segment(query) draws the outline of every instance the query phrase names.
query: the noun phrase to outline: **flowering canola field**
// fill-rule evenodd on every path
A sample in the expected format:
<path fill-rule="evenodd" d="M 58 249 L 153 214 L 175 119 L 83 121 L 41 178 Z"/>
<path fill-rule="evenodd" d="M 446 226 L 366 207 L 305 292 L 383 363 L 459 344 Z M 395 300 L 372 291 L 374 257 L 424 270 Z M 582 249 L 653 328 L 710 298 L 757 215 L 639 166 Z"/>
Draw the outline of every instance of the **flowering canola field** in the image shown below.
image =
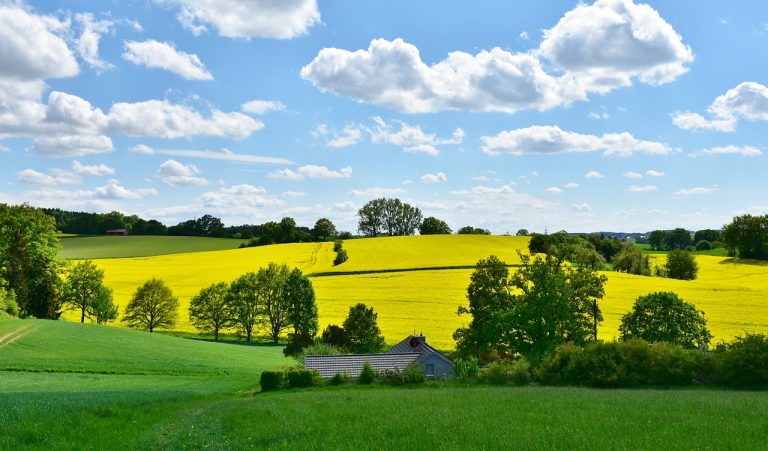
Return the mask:
<path fill-rule="evenodd" d="M 423 332 L 431 344 L 441 349 L 454 348 L 453 330 L 469 322 L 469 316 L 457 317 L 457 306 L 466 303 L 465 295 L 472 269 L 437 269 L 411 270 L 422 268 L 468 267 L 491 254 L 496 254 L 511 265 L 519 263 L 516 249 L 527 250 L 527 237 L 448 235 L 440 236 L 376 238 L 344 241 L 350 260 L 334 268 L 332 243 L 300 243 L 221 251 L 178 254 L 139 258 L 102 259 L 94 262 L 105 270 L 105 283 L 114 290 L 116 304 L 124 307 L 137 287 L 152 276 L 164 279 L 181 302 L 179 330 L 191 331 L 186 314 L 190 298 L 202 288 L 214 282 L 231 280 L 243 273 L 256 270 L 271 261 L 281 262 L 298 267 L 306 274 L 335 272 L 410 270 L 406 271 L 333 275 L 311 278 L 317 295 L 321 329 L 330 324 L 340 324 L 353 303 L 363 302 L 375 308 L 379 316 L 379 325 L 387 341 L 393 343 L 414 332 Z M 745 331 L 768 332 L 768 262 L 752 262 L 712 256 L 697 256 L 700 277 L 693 282 L 607 272 L 606 295 L 601 304 L 605 320 L 600 327 L 600 339 L 616 338 L 621 315 L 629 311 L 638 296 L 654 291 L 667 290 L 675 292 L 704 312 L 716 341 L 729 340 Z"/>

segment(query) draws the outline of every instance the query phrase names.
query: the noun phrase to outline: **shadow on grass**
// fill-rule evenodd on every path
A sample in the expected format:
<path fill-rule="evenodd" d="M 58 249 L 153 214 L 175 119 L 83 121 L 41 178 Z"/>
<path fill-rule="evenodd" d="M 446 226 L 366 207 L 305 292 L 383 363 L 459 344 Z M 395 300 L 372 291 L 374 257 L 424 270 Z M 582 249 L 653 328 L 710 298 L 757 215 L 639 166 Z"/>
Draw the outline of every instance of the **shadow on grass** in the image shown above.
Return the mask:
<path fill-rule="evenodd" d="M 768 266 L 768 260 L 743 259 L 735 257 L 731 257 L 723 260 L 718 263 L 721 264 L 744 265 L 757 266 Z"/>
<path fill-rule="evenodd" d="M 244 346 L 263 347 L 284 347 L 285 343 L 277 343 L 277 344 L 257 336 L 254 341 L 248 342 L 236 335 L 220 335 L 219 340 L 214 340 L 213 336 L 188 332 L 160 331 L 155 331 L 155 333 L 164 335 L 193 340 L 215 343 Z"/>

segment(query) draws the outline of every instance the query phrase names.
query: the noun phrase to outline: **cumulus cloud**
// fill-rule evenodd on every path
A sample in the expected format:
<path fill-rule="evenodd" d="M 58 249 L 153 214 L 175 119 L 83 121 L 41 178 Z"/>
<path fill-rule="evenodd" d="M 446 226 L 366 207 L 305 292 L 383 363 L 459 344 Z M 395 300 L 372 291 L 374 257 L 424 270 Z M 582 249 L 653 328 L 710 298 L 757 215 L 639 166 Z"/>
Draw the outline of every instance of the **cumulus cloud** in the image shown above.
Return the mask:
<path fill-rule="evenodd" d="M 570 182 L 562 186 L 566 189 L 574 189 L 579 187 L 579 184 L 575 182 Z"/>
<path fill-rule="evenodd" d="M 628 171 L 630 172 L 626 172 L 622 175 L 626 178 L 635 179 L 639 179 L 643 178 L 643 175 L 639 173 L 632 171 Z"/>
<path fill-rule="evenodd" d="M 277 179 L 296 180 L 302 180 L 306 178 L 318 178 L 329 179 L 348 178 L 352 176 L 352 168 L 348 166 L 337 170 L 332 170 L 324 166 L 312 165 L 306 165 L 301 167 L 296 171 L 289 169 L 284 169 L 269 173 L 268 177 Z"/>
<path fill-rule="evenodd" d="M 18 80 L 36 80 L 49 78 L 70 77 L 79 74 L 79 68 L 76 60 L 63 37 L 69 30 L 69 24 L 52 16 L 35 14 L 16 3 L 0 4 L 0 65 L 0 76 Z"/>
<path fill-rule="evenodd" d="M 43 185 L 54 186 L 64 184 L 75 184 L 80 182 L 81 180 L 70 173 L 63 171 L 52 171 L 52 174 L 47 174 L 31 169 L 25 169 L 16 173 L 16 179 L 18 183 L 29 185 Z"/>
<path fill-rule="evenodd" d="M 599 172 L 597 171 L 590 171 L 584 175 L 586 176 L 584 177 L 591 179 L 595 179 L 604 178 L 605 176 Z"/>
<path fill-rule="evenodd" d="M 308 194 L 306 192 L 296 191 L 286 191 L 281 194 L 285 197 L 293 198 L 302 197 L 306 196 Z"/>
<path fill-rule="evenodd" d="M 666 174 L 664 172 L 656 170 L 647 170 L 645 174 L 650 177 L 662 177 Z"/>
<path fill-rule="evenodd" d="M 694 195 L 703 195 L 710 194 L 718 190 L 716 185 L 711 187 L 697 187 L 686 189 L 682 189 L 672 194 L 676 196 L 686 197 Z"/>
<path fill-rule="evenodd" d="M 752 146 L 740 146 L 730 145 L 728 146 L 713 147 L 700 150 L 689 154 L 690 157 L 696 157 L 704 155 L 740 155 L 746 157 L 755 157 L 760 156 L 764 153 L 759 148 Z"/>
<path fill-rule="evenodd" d="M 517 155 L 532 154 L 553 154 L 569 152 L 601 152 L 606 156 L 618 156 L 625 157 L 637 153 L 660 155 L 667 155 L 678 151 L 666 144 L 659 142 L 639 140 L 627 132 L 619 133 L 610 133 L 599 136 L 566 131 L 557 126 L 531 126 L 531 127 L 501 132 L 494 136 L 481 136 L 483 143 L 482 151 L 490 155 L 495 155 L 506 153 Z"/>
<path fill-rule="evenodd" d="M 85 133 L 95 133 L 100 129 L 106 126 L 108 119 L 106 115 L 99 109 L 94 107 L 87 101 L 77 96 L 58 91 L 53 91 L 49 94 L 47 107 L 45 110 L 45 122 L 51 129 L 56 130 L 61 127 L 62 131 L 74 128 Z"/>
<path fill-rule="evenodd" d="M 324 140 L 327 147 L 338 148 L 347 147 L 356 144 L 362 140 L 362 131 L 361 127 L 355 124 L 349 124 L 345 126 L 341 132 L 336 132 L 335 130 L 331 130 L 326 124 L 319 124 L 313 132 L 313 135 Z"/>
<path fill-rule="evenodd" d="M 657 191 L 659 189 L 654 185 L 632 185 L 627 188 L 627 191 L 636 193 L 649 192 Z"/>
<path fill-rule="evenodd" d="M 242 111 L 253 114 L 260 115 L 264 114 L 270 111 L 280 111 L 285 110 L 286 106 L 281 102 L 277 101 L 257 100 L 253 100 L 243 104 L 241 107 Z"/>
<path fill-rule="evenodd" d="M 392 196 L 405 193 L 406 191 L 400 188 L 387 188 L 373 187 L 362 190 L 351 190 L 349 193 L 350 196 L 357 197 L 370 197 L 377 198 L 387 196 Z"/>
<path fill-rule="evenodd" d="M 444 145 L 455 145 L 462 143 L 464 136 L 464 131 L 460 128 L 455 129 L 451 138 L 439 138 L 433 133 L 425 133 L 419 126 L 415 126 L 399 121 L 395 121 L 387 122 L 379 117 L 373 117 L 374 126 L 366 130 L 370 133 L 372 143 L 385 143 L 401 147 L 405 152 L 416 153 L 424 153 L 430 155 L 439 155 L 439 150 L 437 146 Z"/>
<path fill-rule="evenodd" d="M 198 136 L 217 136 L 239 140 L 248 137 L 254 132 L 263 128 L 264 124 L 247 115 L 237 112 L 223 112 L 214 108 L 209 116 L 205 116 L 198 111 L 186 105 L 174 104 L 164 100 L 150 100 L 142 102 L 128 103 L 120 102 L 113 105 L 109 112 L 109 129 L 130 136 L 139 137 L 186 138 Z"/>
<path fill-rule="evenodd" d="M 110 180 L 105 186 L 96 188 L 92 191 L 94 196 L 94 197 L 104 199 L 140 199 L 149 196 L 157 196 L 158 192 L 153 188 L 145 188 L 132 190 L 120 185 L 117 180 Z"/>
<path fill-rule="evenodd" d="M 447 181 L 447 177 L 445 173 L 441 172 L 433 173 L 428 173 L 421 176 L 420 179 L 422 183 L 438 183 Z"/>
<path fill-rule="evenodd" d="M 196 35 L 206 31 L 212 25 L 221 36 L 232 38 L 268 38 L 287 39 L 307 33 L 309 28 L 320 21 L 320 14 L 318 10 L 316 0 L 252 0 L 248 1 L 236 0 L 152 0 L 158 4 L 171 6 L 178 9 L 177 18 L 183 26 Z"/>
<path fill-rule="evenodd" d="M 143 154 L 151 155 L 155 153 L 154 149 L 150 147 L 143 144 L 138 144 L 130 149 L 131 152 Z"/>
<path fill-rule="evenodd" d="M 708 109 L 713 118 L 708 119 L 698 113 L 684 112 L 677 112 L 672 115 L 673 123 L 680 128 L 686 130 L 697 130 L 701 129 L 728 132 L 734 131 L 739 120 L 744 119 L 751 121 L 768 121 L 768 87 L 754 81 L 745 81 L 715 99 Z"/>
<path fill-rule="evenodd" d="M 197 55 L 184 52 L 177 50 L 172 42 L 161 42 L 151 39 L 143 42 L 127 41 L 122 56 L 126 60 L 137 65 L 161 69 L 174 73 L 188 80 L 210 80 L 214 78 Z"/>
<path fill-rule="evenodd" d="M 545 189 L 545 193 L 547 194 L 554 195 L 560 194 L 564 191 L 560 188 L 558 187 L 550 187 Z"/>
<path fill-rule="evenodd" d="M 209 184 L 208 180 L 204 178 L 196 176 L 201 171 L 194 165 L 185 165 L 175 160 L 171 159 L 161 164 L 159 168 L 159 173 L 163 182 L 168 185 L 177 187 L 182 186 L 205 186 Z"/>
<path fill-rule="evenodd" d="M 538 209 L 543 209 L 554 206 L 554 203 L 536 198 L 529 194 L 516 191 L 512 185 L 508 184 L 496 187 L 480 185 L 464 190 L 452 190 L 449 194 L 467 199 L 467 203 L 461 207 L 469 210 L 488 209 L 507 209 L 511 207 L 528 207 Z"/>
<path fill-rule="evenodd" d="M 106 153 L 113 151 L 113 145 L 111 139 L 104 135 L 98 135 L 94 136 L 86 135 L 59 135 L 57 136 L 45 136 L 35 139 L 30 150 L 34 153 L 48 156 L 59 157 L 75 157 Z"/>
<path fill-rule="evenodd" d="M 580 204 L 575 204 L 573 205 L 573 209 L 580 212 L 587 212 L 591 211 L 591 208 L 588 203 L 578 203 Z"/>
<path fill-rule="evenodd" d="M 79 13 L 75 15 L 75 19 L 82 28 L 82 32 L 76 42 L 76 46 L 80 57 L 88 63 L 92 67 L 100 71 L 112 68 L 112 64 L 101 59 L 99 55 L 99 47 L 101 35 L 112 31 L 115 22 L 108 20 L 95 20 L 93 14 L 89 13 Z"/>
<path fill-rule="evenodd" d="M 115 169 L 104 164 L 92 165 L 84 165 L 75 159 L 72 164 L 72 171 L 77 174 L 97 176 L 101 176 L 112 175 L 115 173 Z"/>
<path fill-rule="evenodd" d="M 669 83 L 688 70 L 685 65 L 693 60 L 693 53 L 673 28 L 651 6 L 634 4 L 631 0 L 599 0 L 592 5 L 580 5 L 565 14 L 553 28 L 546 30 L 540 48 L 524 53 L 513 53 L 497 47 L 472 54 L 460 51 L 452 52 L 443 60 L 431 65 L 423 61 L 417 47 L 398 38 L 394 40 L 374 39 L 367 48 L 354 51 L 335 48 L 323 48 L 301 71 L 301 76 L 322 90 L 361 101 L 412 113 L 454 110 L 513 112 L 524 109 L 544 110 L 587 98 L 590 93 L 605 93 L 631 84 L 634 77 L 647 84 Z M 553 74 L 544 70 L 543 57 L 553 68 Z"/>
<path fill-rule="evenodd" d="M 199 199 L 204 207 L 213 208 L 223 211 L 238 211 L 238 209 L 244 209 L 248 211 L 262 207 L 266 207 L 279 206 L 283 205 L 283 201 L 277 198 L 268 196 L 265 188 L 255 186 L 248 184 L 241 184 L 233 186 L 221 188 L 217 191 L 207 192 L 202 194 Z"/>

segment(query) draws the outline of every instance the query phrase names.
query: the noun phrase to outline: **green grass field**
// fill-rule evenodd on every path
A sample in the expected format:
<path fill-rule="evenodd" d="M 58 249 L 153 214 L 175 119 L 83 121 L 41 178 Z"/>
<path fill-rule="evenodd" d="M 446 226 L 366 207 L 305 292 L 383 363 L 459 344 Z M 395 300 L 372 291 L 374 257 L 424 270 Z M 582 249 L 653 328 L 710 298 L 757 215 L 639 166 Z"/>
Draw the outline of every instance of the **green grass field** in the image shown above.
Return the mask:
<path fill-rule="evenodd" d="M 187 237 L 175 236 L 99 236 L 97 237 L 68 237 L 61 240 L 62 244 L 61 257 L 65 259 L 90 259 L 140 257 L 182 253 L 223 250 L 236 248 L 247 240 L 220 238 Z"/>
<path fill-rule="evenodd" d="M 768 428 L 768 393 L 715 390 L 600 390 L 576 388 L 532 387 L 521 388 L 427 384 L 419 388 L 345 386 L 258 394 L 258 374 L 264 369 L 293 363 L 282 356 L 280 347 L 221 344 L 93 325 L 41 320 L 1 320 L 0 325 L 0 449 L 157 449 L 161 448 L 268 449 L 631 449 L 764 449 Z"/>
<path fill-rule="evenodd" d="M 717 256 L 724 257 L 728 256 L 728 251 L 724 248 L 716 248 L 711 250 L 701 251 L 692 251 L 693 255 L 698 255 Z M 649 244 L 635 244 L 635 246 L 639 248 L 645 252 L 651 254 L 667 254 L 671 251 L 666 251 L 652 250 Z"/>

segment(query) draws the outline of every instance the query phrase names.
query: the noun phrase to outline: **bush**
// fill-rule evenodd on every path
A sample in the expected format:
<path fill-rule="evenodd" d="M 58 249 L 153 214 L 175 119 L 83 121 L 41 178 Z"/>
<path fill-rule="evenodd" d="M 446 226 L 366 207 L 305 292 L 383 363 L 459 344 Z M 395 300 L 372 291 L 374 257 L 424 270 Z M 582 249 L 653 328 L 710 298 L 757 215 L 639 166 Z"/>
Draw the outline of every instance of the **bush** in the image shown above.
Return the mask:
<path fill-rule="evenodd" d="M 761 334 L 754 334 L 748 333 L 743 337 L 738 337 L 726 347 L 725 351 L 717 354 L 719 358 L 719 369 L 721 382 L 727 385 L 744 386 L 755 386 L 768 384 L 768 336 Z"/>
<path fill-rule="evenodd" d="M 454 362 L 454 368 L 456 377 L 462 380 L 476 379 L 479 371 L 478 362 L 476 358 L 472 357 L 467 359 L 460 359 Z"/>
<path fill-rule="evenodd" d="M 399 370 L 386 370 L 378 376 L 382 382 L 391 385 L 422 384 L 426 381 L 425 373 L 421 365 L 411 364 L 401 371 Z"/>
<path fill-rule="evenodd" d="M 351 232 L 347 231 L 342 231 L 337 234 L 337 237 L 342 240 L 347 239 L 351 239 L 353 236 Z"/>
<path fill-rule="evenodd" d="M 614 256 L 613 262 L 613 266 L 616 271 L 639 275 L 649 276 L 651 273 L 649 256 L 643 252 L 632 243 L 625 243 L 623 249 Z"/>
<path fill-rule="evenodd" d="M 619 329 L 622 340 L 637 338 L 652 342 L 667 342 L 677 344 L 687 348 L 698 348 L 708 345 L 711 339 L 711 334 L 706 326 L 706 320 L 703 312 L 697 310 L 695 306 L 685 301 L 672 292 L 658 292 L 638 297 L 631 312 L 623 315 Z"/>
<path fill-rule="evenodd" d="M 479 374 L 480 380 L 494 384 L 501 385 L 511 383 L 518 385 L 525 385 L 531 382 L 531 365 L 526 359 L 522 358 L 516 361 L 500 360 L 492 363 Z"/>
<path fill-rule="evenodd" d="M 333 263 L 336 266 L 341 264 L 347 261 L 348 260 L 348 256 L 346 250 L 342 249 L 337 252 L 337 253 Z"/>
<path fill-rule="evenodd" d="M 314 338 L 308 334 L 304 333 L 300 333 L 298 334 L 290 334 L 290 338 L 286 346 L 283 350 L 284 356 L 296 356 L 303 353 L 304 349 L 314 345 Z"/>
<path fill-rule="evenodd" d="M 8 290 L 4 288 L 0 288 L 0 311 L 4 311 L 9 314 L 15 316 L 19 315 L 19 308 L 13 291 Z"/>
<path fill-rule="evenodd" d="M 328 384 L 334 386 L 336 386 L 349 383 L 350 378 L 349 377 L 348 373 L 344 372 L 340 373 L 337 373 L 332 377 L 328 380 Z"/>
<path fill-rule="evenodd" d="M 304 348 L 303 348 L 301 352 L 293 356 L 302 366 L 304 361 L 304 357 L 308 355 L 338 355 L 343 353 L 343 351 L 336 347 L 328 344 L 321 341 L 318 341 Z"/>
<path fill-rule="evenodd" d="M 694 255 L 686 250 L 681 250 L 674 250 L 667 255 L 667 260 L 665 265 L 668 277 L 670 278 L 682 280 L 692 280 L 696 279 L 698 268 Z"/>
<path fill-rule="evenodd" d="M 363 366 L 362 370 L 358 378 L 358 383 L 361 384 L 366 385 L 370 384 L 374 382 L 376 378 L 376 373 L 373 369 L 368 361 L 366 361 Z"/>
<path fill-rule="evenodd" d="M 344 328 L 337 325 L 331 324 L 324 329 L 321 336 L 322 338 L 322 342 L 336 348 L 346 350 L 349 348 L 349 338 Z"/>
<path fill-rule="evenodd" d="M 302 388 L 316 386 L 320 385 L 320 375 L 316 370 L 296 369 L 291 369 L 287 374 L 288 384 L 287 386 L 291 388 Z"/>
<path fill-rule="evenodd" d="M 281 370 L 276 370 L 272 371 L 262 371 L 260 378 L 260 384 L 262 392 L 278 390 L 285 387 L 286 383 L 286 372 Z"/>
<path fill-rule="evenodd" d="M 341 240 L 336 240 L 334 243 L 333 250 L 334 252 L 338 252 L 341 250 L 342 250 L 343 241 Z"/>
<path fill-rule="evenodd" d="M 709 241 L 705 240 L 700 240 L 702 241 L 697 242 L 695 248 L 698 251 L 705 251 L 713 249 L 712 245 Z"/>

